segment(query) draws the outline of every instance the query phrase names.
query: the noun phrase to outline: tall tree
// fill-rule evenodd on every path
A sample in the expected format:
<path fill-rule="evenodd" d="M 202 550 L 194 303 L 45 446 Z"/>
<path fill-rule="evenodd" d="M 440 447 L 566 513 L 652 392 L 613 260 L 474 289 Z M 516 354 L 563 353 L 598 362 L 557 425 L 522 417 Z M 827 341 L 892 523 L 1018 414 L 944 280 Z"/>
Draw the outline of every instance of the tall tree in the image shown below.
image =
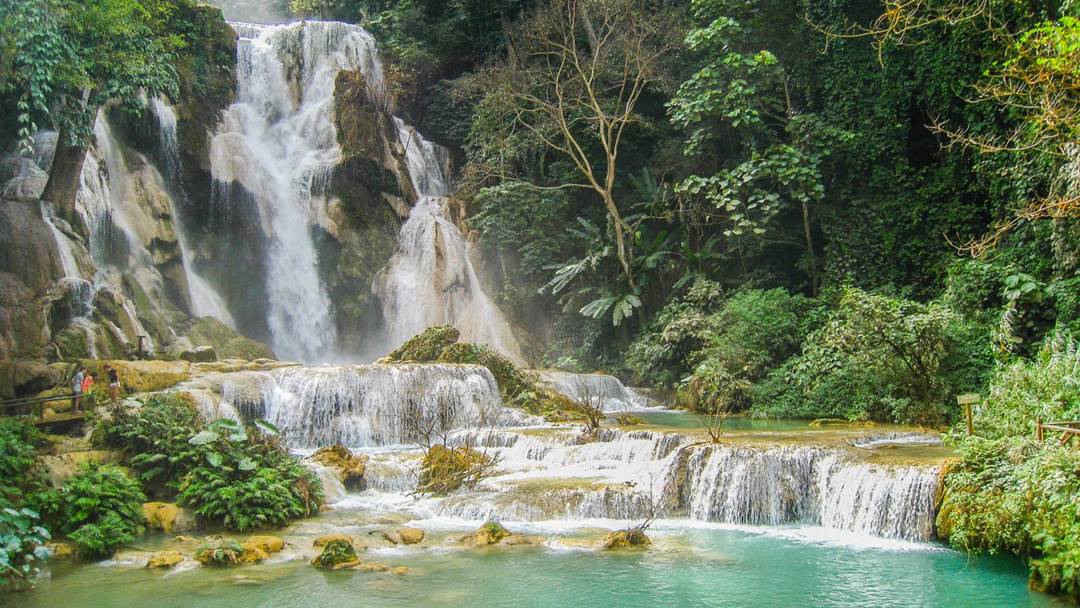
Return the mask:
<path fill-rule="evenodd" d="M 111 102 L 130 108 L 142 108 L 144 96 L 177 95 L 177 75 L 173 65 L 177 51 L 185 45 L 182 37 L 169 31 L 167 23 L 176 6 L 168 0 L 12 0 L 0 8 L 0 19 L 4 32 L 3 80 L 0 90 L 18 99 L 20 134 L 25 140 L 39 127 L 51 127 L 60 131 L 52 170 L 42 198 L 53 202 L 62 216 L 74 221 L 75 193 L 98 109 Z"/>
<path fill-rule="evenodd" d="M 641 120 L 636 107 L 648 88 L 662 79 L 661 61 L 671 50 L 664 28 L 665 20 L 631 0 L 554 0 L 526 20 L 515 37 L 512 61 L 503 62 L 488 75 L 501 107 L 505 124 L 510 131 L 523 131 L 546 147 L 570 160 L 584 182 L 566 185 L 593 190 L 600 198 L 613 224 L 618 258 L 627 282 L 634 286 L 630 249 L 633 231 L 616 202 L 616 182 L 619 171 L 619 157 L 627 127 Z"/>

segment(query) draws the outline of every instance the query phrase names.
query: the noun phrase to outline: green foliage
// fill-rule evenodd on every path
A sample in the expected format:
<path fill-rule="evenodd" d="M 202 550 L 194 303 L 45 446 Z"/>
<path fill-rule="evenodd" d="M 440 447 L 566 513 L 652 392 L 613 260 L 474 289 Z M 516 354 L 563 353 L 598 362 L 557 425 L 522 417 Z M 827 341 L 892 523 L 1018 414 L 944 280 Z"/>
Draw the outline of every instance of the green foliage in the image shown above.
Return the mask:
<path fill-rule="evenodd" d="M 785 415 L 798 413 L 800 417 L 842 417 L 927 424 L 940 424 L 949 420 L 955 409 L 953 394 L 970 388 L 985 376 L 992 362 L 985 342 L 970 343 L 969 327 L 939 301 L 924 304 L 848 288 L 842 290 L 825 324 L 806 338 L 801 354 L 780 371 L 773 373 L 754 394 L 755 412 L 761 415 Z"/>
<path fill-rule="evenodd" d="M 0 508 L 20 504 L 31 493 L 39 490 L 45 485 L 36 466 L 37 446 L 45 438 L 34 426 L 23 420 L 11 417 L 0 418 Z"/>
<path fill-rule="evenodd" d="M 244 531 L 270 527 L 280 527 L 294 519 L 305 517 L 317 512 L 323 498 L 321 484 L 315 475 L 288 453 L 277 438 L 257 433 L 251 435 L 233 420 L 218 420 L 187 440 L 189 444 L 198 448 L 202 458 L 182 477 L 177 498 L 181 504 L 192 508 L 200 519 L 222 523 L 229 530 Z"/>
<path fill-rule="evenodd" d="M 143 530 L 143 518 L 142 505 L 146 500 L 138 482 L 132 479 L 120 468 L 110 465 L 85 464 L 78 473 L 66 481 L 61 490 L 62 511 L 58 520 L 61 524 L 60 528 L 76 544 L 79 554 L 86 558 L 99 558 L 111 556 L 117 548 L 133 541 Z"/>
<path fill-rule="evenodd" d="M 123 450 L 128 458 L 129 465 L 139 473 L 139 478 L 146 487 L 176 491 L 183 475 L 203 458 L 199 448 L 190 444 L 188 440 L 202 429 L 202 421 L 189 396 L 179 393 L 165 393 L 152 395 L 135 408 L 130 401 L 121 402 L 112 408 L 110 417 L 98 419 L 96 435 L 108 446 Z"/>
<path fill-rule="evenodd" d="M 330 569 L 334 568 L 343 564 L 353 563 L 357 561 L 357 555 L 355 549 L 351 543 L 343 539 L 336 539 L 328 542 L 324 545 L 321 554 L 313 559 L 313 564 L 318 567 Z"/>
<path fill-rule="evenodd" d="M 227 567 L 241 565 L 244 550 L 240 543 L 234 539 L 225 539 L 215 544 L 208 544 L 200 545 L 196 550 L 194 557 L 201 564 L 212 567 Z"/>
<path fill-rule="evenodd" d="M 1080 597 L 1080 510 L 1075 499 L 1080 489 L 1080 454 L 1073 449 L 1037 444 L 1029 437 L 1007 436 L 993 440 L 976 437 L 967 438 L 957 447 L 961 462 L 950 467 L 946 476 L 944 497 L 937 518 L 937 533 L 957 547 L 968 551 L 1009 552 L 1035 556 L 1030 562 L 1032 585 L 1040 589 Z"/>
<path fill-rule="evenodd" d="M 984 404 L 975 410 L 974 424 L 981 436 L 994 439 L 1012 436 L 1034 436 L 1036 418 L 1046 422 L 1080 420 L 1080 349 L 1075 342 L 1059 336 L 1049 339 L 1040 352 L 1031 360 L 1018 360 L 1002 367 L 992 377 Z"/>
<path fill-rule="evenodd" d="M 442 363 L 474 364 L 486 367 L 493 375 L 499 388 L 504 403 L 511 404 L 517 404 L 525 393 L 535 388 L 536 380 L 529 374 L 521 369 L 510 360 L 489 347 L 470 343 L 455 343 L 446 347 L 438 357 L 437 362 Z"/>
<path fill-rule="evenodd" d="M 50 538 L 49 532 L 39 524 L 39 515 L 30 509 L 17 509 L 5 507 L 0 510 L 0 591 L 13 591 L 25 589 L 32 586 L 41 566 L 50 556 L 44 545 Z"/>

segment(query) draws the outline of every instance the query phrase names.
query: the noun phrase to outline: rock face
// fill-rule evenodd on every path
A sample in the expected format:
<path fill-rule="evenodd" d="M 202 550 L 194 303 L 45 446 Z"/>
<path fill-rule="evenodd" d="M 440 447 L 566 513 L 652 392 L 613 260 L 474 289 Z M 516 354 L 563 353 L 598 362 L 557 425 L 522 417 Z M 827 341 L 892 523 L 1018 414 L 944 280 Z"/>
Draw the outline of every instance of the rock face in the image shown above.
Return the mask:
<path fill-rule="evenodd" d="M 46 312 L 46 299 L 50 286 L 62 273 L 62 262 L 52 234 L 46 223 L 41 217 L 39 205 L 33 202 L 0 200 L 0 265 L 0 360 L 29 359 L 43 359 L 47 353 L 46 348 L 50 338 Z"/>
<path fill-rule="evenodd" d="M 199 346 L 197 347 L 183 351 L 180 355 L 180 359 L 194 363 L 208 363 L 218 361 L 218 356 L 213 346 Z"/>

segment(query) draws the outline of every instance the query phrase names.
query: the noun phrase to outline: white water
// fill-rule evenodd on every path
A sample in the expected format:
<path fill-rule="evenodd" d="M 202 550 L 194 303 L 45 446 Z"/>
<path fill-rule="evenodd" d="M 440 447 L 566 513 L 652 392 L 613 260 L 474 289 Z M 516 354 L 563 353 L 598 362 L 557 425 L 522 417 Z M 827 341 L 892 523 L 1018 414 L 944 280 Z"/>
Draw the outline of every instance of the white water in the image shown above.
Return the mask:
<path fill-rule="evenodd" d="M 180 248 L 183 267 L 189 294 L 192 315 L 199 317 L 210 316 L 235 329 L 236 324 L 227 304 L 211 284 L 194 270 L 189 243 L 180 211 L 174 197 L 170 197 L 171 212 Z M 171 184 L 177 185 L 180 173 L 180 157 L 177 139 L 177 117 L 173 108 L 158 97 L 149 101 L 149 106 L 158 122 L 159 141 L 167 178 Z"/>
<path fill-rule="evenodd" d="M 519 363 L 524 362 L 520 347 L 502 313 L 484 292 L 470 257 L 469 246 L 460 230 L 448 216 L 449 192 L 445 151 L 426 140 L 414 129 L 395 119 L 400 141 L 405 150 L 411 181 L 420 198 L 401 229 L 396 253 L 376 279 L 373 289 L 380 300 L 392 343 L 397 345 L 433 325 L 448 324 L 460 329 L 463 341 L 487 344 Z"/>
<path fill-rule="evenodd" d="M 257 203 L 267 244 L 266 287 L 268 298 L 268 323 L 273 347 L 280 356 L 306 361 L 324 360 L 334 355 L 336 332 L 331 301 L 319 275 L 319 262 L 312 231 L 326 211 L 325 189 L 341 156 L 333 120 L 334 80 L 340 70 L 362 70 L 374 82 L 381 82 L 381 70 L 375 60 L 373 39 L 363 30 L 346 24 L 310 22 L 280 26 L 234 25 L 240 37 L 237 60 L 238 93 L 236 103 L 227 109 L 211 143 L 211 170 L 219 196 L 230 197 L 230 184 L 239 184 Z"/>
<path fill-rule="evenodd" d="M 649 399 L 635 392 L 613 376 L 605 374 L 583 374 L 551 370 L 536 370 L 536 374 L 547 387 L 575 401 L 581 402 L 587 398 L 600 400 L 605 412 L 633 411 L 657 407 Z"/>

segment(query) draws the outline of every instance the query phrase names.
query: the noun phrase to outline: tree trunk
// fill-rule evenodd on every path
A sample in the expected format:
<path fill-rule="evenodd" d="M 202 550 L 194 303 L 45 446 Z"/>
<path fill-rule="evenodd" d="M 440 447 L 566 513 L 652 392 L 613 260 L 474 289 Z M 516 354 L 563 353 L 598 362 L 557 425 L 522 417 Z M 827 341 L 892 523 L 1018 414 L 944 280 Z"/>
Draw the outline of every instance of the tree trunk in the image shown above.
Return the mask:
<path fill-rule="evenodd" d="M 75 208 L 76 196 L 79 185 L 80 176 L 87 152 L 87 146 L 71 145 L 66 129 L 62 128 L 59 133 L 50 175 L 41 198 L 52 203 L 57 214 L 62 218 L 66 220 L 74 227 L 80 227 Z"/>
<path fill-rule="evenodd" d="M 816 258 L 813 245 L 808 203 L 804 199 L 802 202 L 802 214 L 806 245 L 807 252 L 809 256 L 811 285 L 813 296 L 818 296 L 819 292 L 819 281 L 817 269 Z"/>
<path fill-rule="evenodd" d="M 625 233 L 628 229 L 609 191 L 601 193 L 606 207 L 613 220 L 616 240 L 617 255 L 630 287 L 636 289 L 636 285 L 634 279 L 630 266 L 629 258 L 625 241 Z"/>
<path fill-rule="evenodd" d="M 576 6 L 579 17 L 582 22 L 591 46 L 592 53 L 598 53 L 599 41 L 586 7 L 584 0 L 576 0 Z"/>

